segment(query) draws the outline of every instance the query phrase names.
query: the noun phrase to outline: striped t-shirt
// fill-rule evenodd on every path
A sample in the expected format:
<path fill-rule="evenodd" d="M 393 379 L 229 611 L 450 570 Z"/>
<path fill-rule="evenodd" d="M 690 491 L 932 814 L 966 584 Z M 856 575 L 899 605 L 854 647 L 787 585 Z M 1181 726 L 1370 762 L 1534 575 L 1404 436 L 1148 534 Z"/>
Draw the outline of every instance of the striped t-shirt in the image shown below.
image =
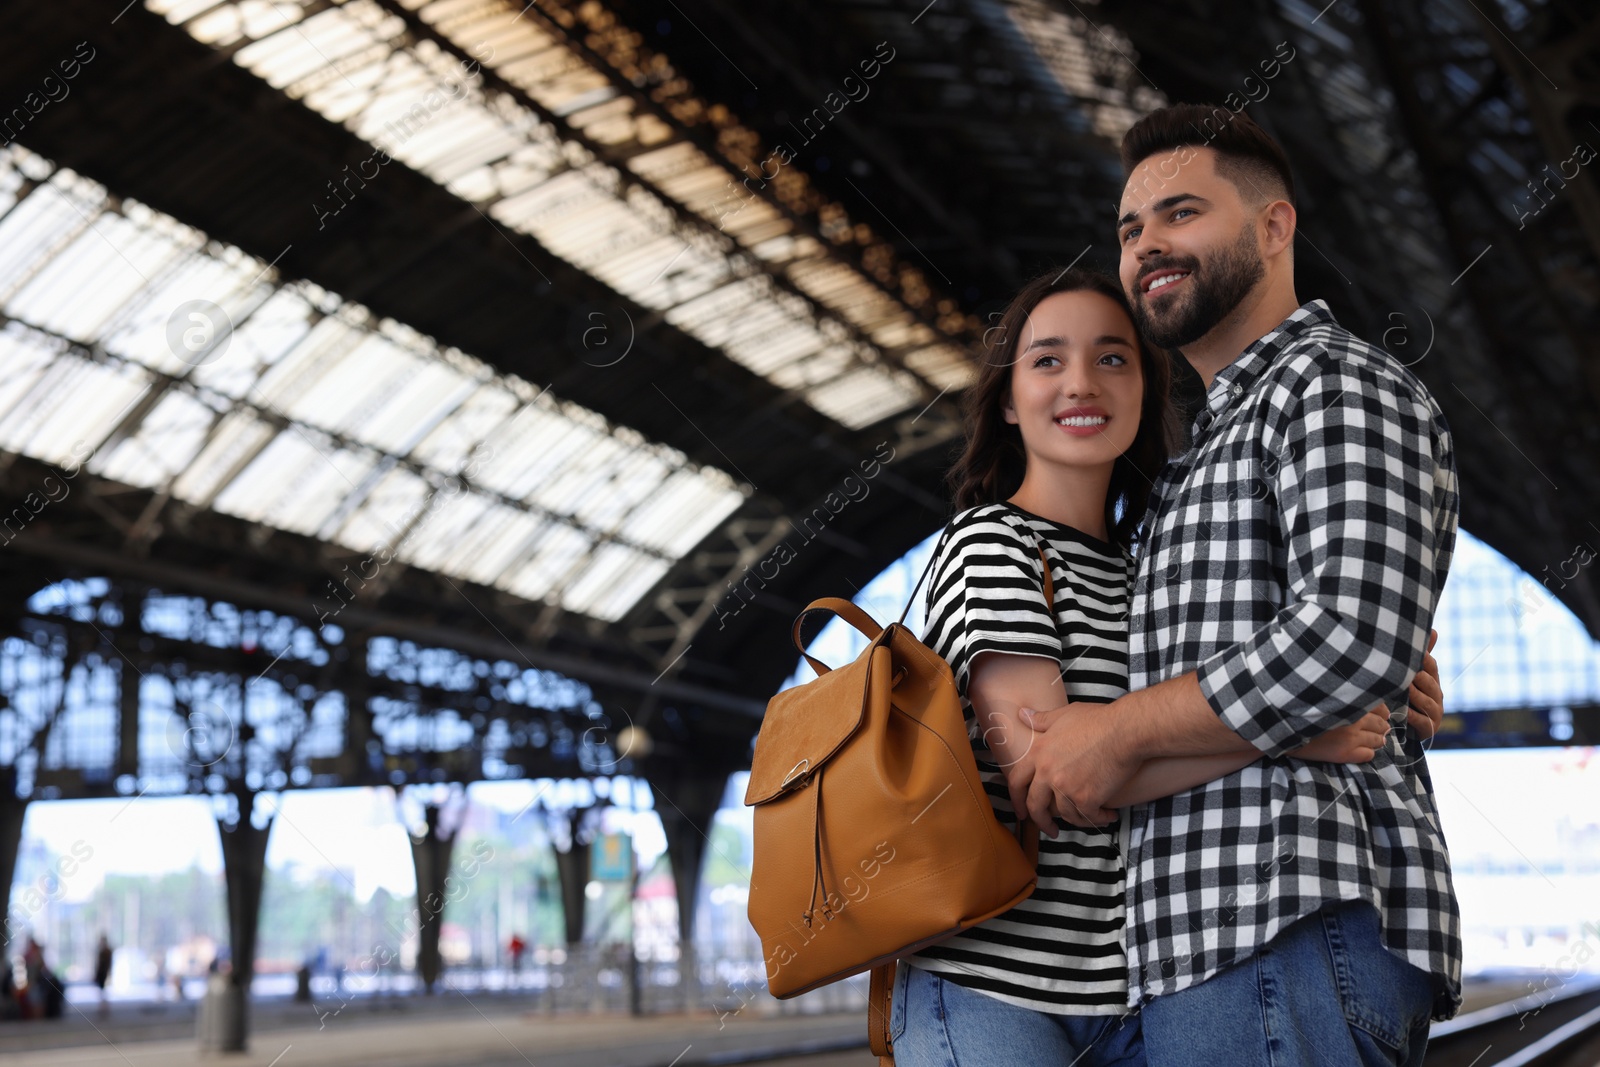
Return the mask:
<path fill-rule="evenodd" d="M 1000 822 L 1015 832 L 1016 824 L 1003 774 L 981 738 L 967 694 L 970 664 L 982 651 L 1042 656 L 1060 661 L 1068 700 L 1106 704 L 1127 692 L 1127 604 L 1134 563 L 1121 549 L 1005 503 L 972 508 L 957 516 L 933 569 L 924 642 L 950 664 L 961 696 L 979 772 Z M 1054 840 L 1041 835 L 1037 889 L 1016 908 L 909 958 L 911 963 L 961 985 L 1034 1010 L 1058 1014 L 1121 1014 L 1126 1008 L 1127 975 L 1124 939 L 1124 868 L 1116 826 L 1084 830 L 1062 824 L 1063 832 Z M 1055 601 L 1053 615 L 1046 609 L 1038 544 L 1041 537 L 1051 566 Z"/>

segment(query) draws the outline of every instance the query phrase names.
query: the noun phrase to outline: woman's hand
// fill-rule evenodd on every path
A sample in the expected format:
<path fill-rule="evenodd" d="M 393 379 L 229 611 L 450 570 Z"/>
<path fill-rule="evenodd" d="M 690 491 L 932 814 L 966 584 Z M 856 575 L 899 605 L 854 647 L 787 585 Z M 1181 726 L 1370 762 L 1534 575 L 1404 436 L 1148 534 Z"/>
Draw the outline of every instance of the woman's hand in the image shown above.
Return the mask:
<path fill-rule="evenodd" d="M 1383 747 L 1390 729 L 1389 710 L 1381 702 L 1355 723 L 1330 730 L 1298 749 L 1291 751 L 1287 755 L 1304 760 L 1337 763 L 1363 763 L 1371 761 L 1379 748 Z"/>
<path fill-rule="evenodd" d="M 1442 689 L 1437 661 L 1430 653 L 1438 638 L 1437 630 L 1431 630 L 1421 670 L 1414 678 L 1409 691 L 1407 725 L 1423 741 L 1429 740 L 1436 734 L 1444 714 Z"/>

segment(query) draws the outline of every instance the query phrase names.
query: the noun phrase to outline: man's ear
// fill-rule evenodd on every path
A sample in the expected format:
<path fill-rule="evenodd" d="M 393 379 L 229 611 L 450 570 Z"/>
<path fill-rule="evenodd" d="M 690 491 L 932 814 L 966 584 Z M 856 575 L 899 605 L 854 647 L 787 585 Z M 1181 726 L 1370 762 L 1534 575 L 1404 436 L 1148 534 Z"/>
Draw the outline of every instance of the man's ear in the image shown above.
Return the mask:
<path fill-rule="evenodd" d="M 1284 200 L 1275 200 L 1265 207 L 1263 240 L 1264 240 L 1263 254 L 1264 258 L 1270 257 L 1286 251 L 1292 251 L 1297 224 L 1297 214 L 1293 205 Z"/>

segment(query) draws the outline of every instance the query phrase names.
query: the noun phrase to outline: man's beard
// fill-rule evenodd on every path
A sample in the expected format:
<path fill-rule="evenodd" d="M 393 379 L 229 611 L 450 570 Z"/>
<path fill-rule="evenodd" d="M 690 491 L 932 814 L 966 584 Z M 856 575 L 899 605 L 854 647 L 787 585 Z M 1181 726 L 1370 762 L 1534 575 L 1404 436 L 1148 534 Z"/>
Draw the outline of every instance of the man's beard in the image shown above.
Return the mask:
<path fill-rule="evenodd" d="M 1150 342 L 1161 348 L 1180 348 L 1204 337 L 1238 306 L 1264 276 L 1265 266 L 1257 248 L 1254 227 L 1246 226 L 1232 245 L 1218 252 L 1203 272 L 1194 257 L 1166 257 L 1157 269 L 1169 266 L 1189 271 L 1189 294 L 1178 295 L 1174 305 L 1163 310 L 1158 316 L 1151 311 L 1149 304 L 1150 294 L 1138 292 L 1134 305 L 1136 324 Z"/>

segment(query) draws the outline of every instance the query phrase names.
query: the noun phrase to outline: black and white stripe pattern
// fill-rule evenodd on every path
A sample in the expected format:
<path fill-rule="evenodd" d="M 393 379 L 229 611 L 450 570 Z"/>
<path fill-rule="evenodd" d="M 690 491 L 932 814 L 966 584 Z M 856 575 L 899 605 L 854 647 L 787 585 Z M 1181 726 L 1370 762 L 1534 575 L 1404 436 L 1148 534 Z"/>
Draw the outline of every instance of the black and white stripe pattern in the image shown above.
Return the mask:
<path fill-rule="evenodd" d="M 1295 920 L 1332 901 L 1366 899 L 1380 909 L 1386 946 L 1438 980 L 1437 1019 L 1451 1016 L 1460 1003 L 1461 939 L 1448 856 L 1422 754 L 1414 739 L 1402 744 L 1407 684 L 1419 666 L 1454 544 L 1459 508 L 1453 446 L 1442 412 L 1420 381 L 1387 354 L 1341 328 L 1321 300 L 1300 307 L 1214 379 L 1193 427 L 1195 444 L 1163 471 L 1146 517 L 1131 612 L 1130 678 L 1136 690 L 1196 669 L 1202 690 L 1221 719 L 1269 758 L 1213 782 L 1131 810 L 1128 835 L 1130 997 L 1136 1001 L 1182 990 L 1251 955 Z M 1397 728 L 1375 760 L 1365 765 L 1306 763 L 1283 755 L 1329 728 L 1356 720 L 1380 698 L 1393 709 Z"/>
<path fill-rule="evenodd" d="M 1069 699 L 1105 704 L 1127 692 L 1127 601 L 1133 566 L 1126 552 L 1074 530 L 1007 505 L 984 505 L 956 516 L 932 572 L 925 642 L 951 664 L 962 697 L 979 771 L 1000 821 L 1014 831 L 1016 822 L 1002 774 L 980 736 L 966 695 L 971 662 L 983 651 L 1042 656 L 1060 662 Z M 1037 890 L 1013 910 L 912 957 L 912 963 L 960 984 L 1031 1009 L 1058 1014 L 1121 1014 L 1127 1002 L 1127 968 L 1124 947 L 1124 870 L 1115 827 L 1086 831 L 1070 828 L 1055 840 L 1041 838 Z M 1042 537 L 1051 565 L 1056 600 L 1053 613 L 1046 607 L 1037 544 Z"/>

